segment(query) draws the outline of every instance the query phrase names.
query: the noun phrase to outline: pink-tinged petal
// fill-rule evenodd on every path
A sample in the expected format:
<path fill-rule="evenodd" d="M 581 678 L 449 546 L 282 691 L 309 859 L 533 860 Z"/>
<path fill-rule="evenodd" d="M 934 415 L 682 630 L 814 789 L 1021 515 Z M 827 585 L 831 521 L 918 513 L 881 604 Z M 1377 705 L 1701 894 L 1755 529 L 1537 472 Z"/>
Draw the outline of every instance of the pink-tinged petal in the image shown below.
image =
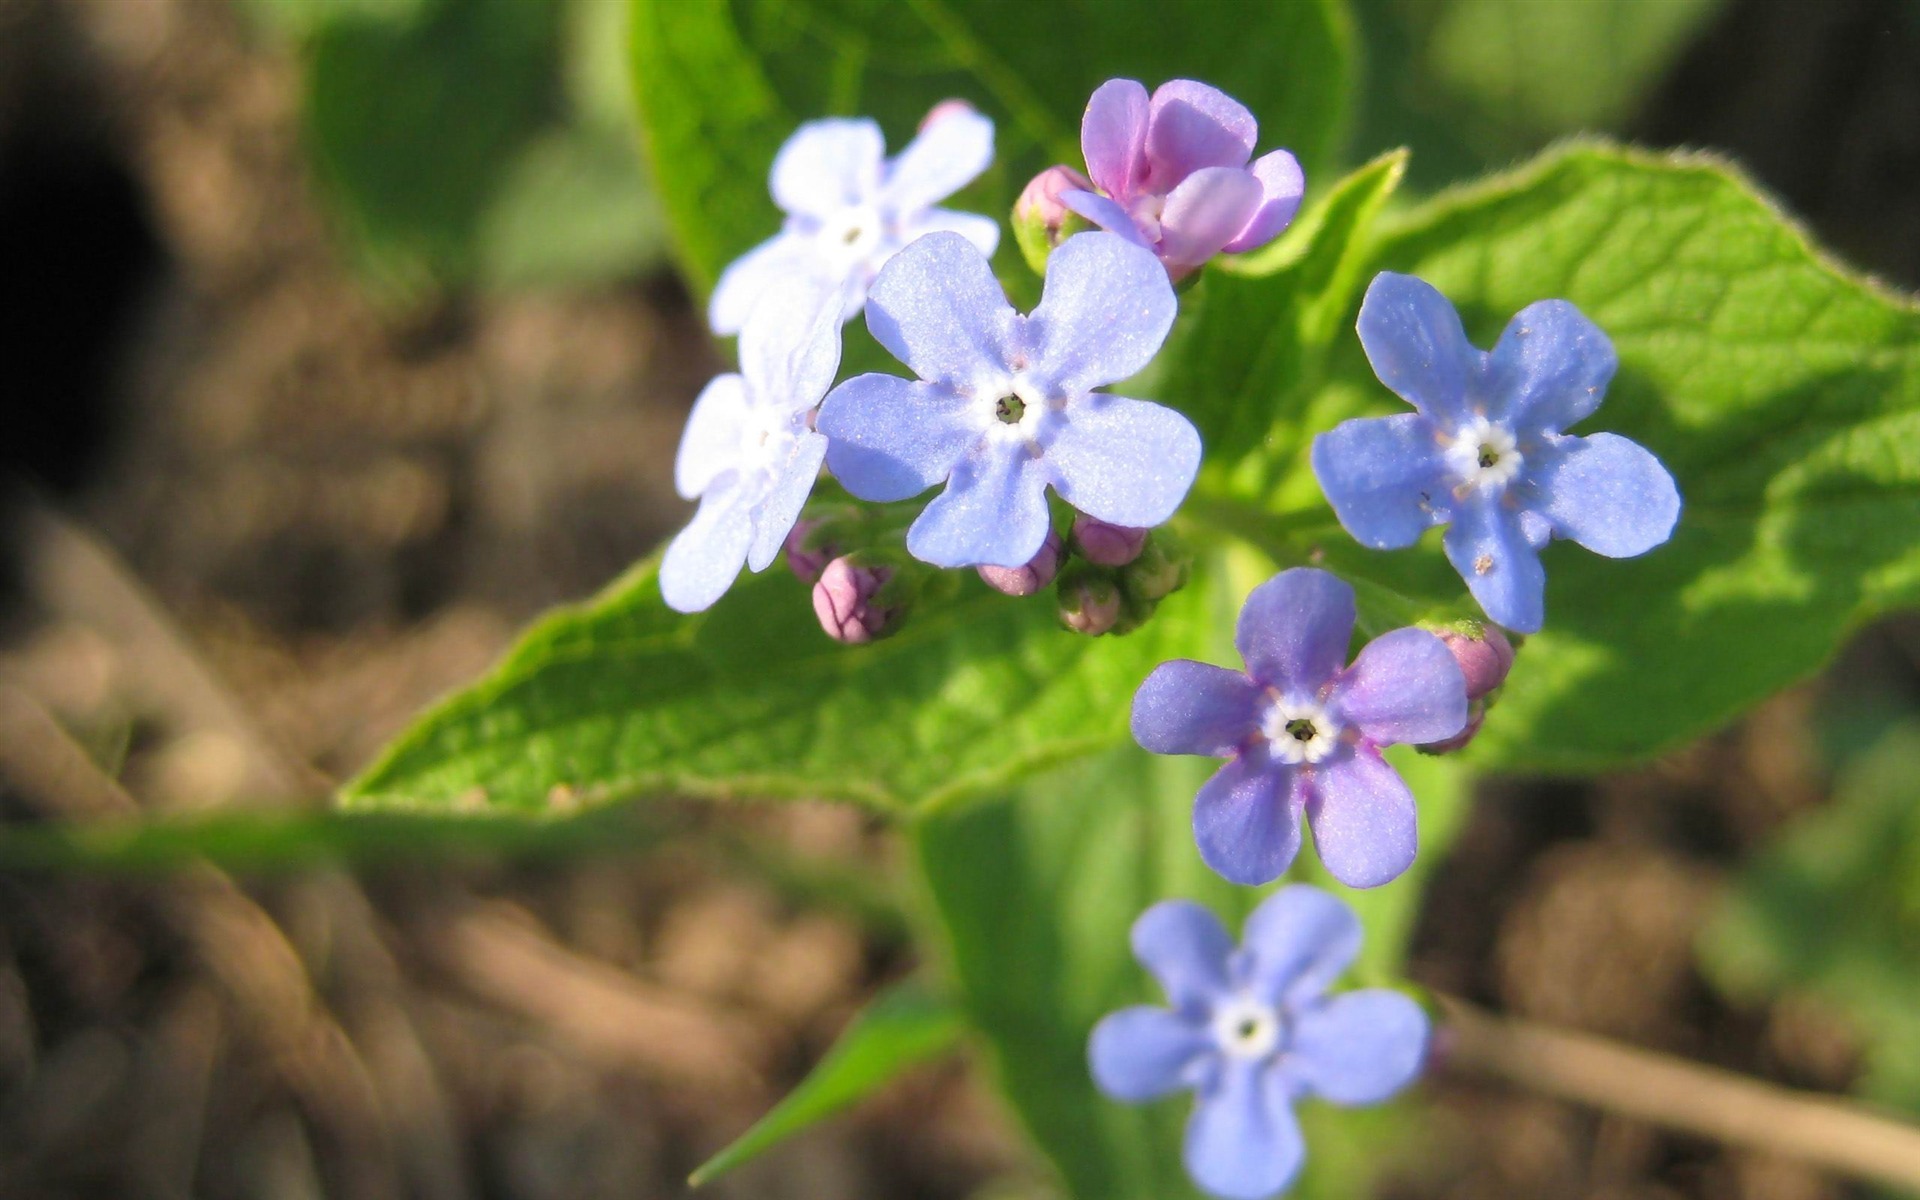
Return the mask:
<path fill-rule="evenodd" d="M 1336 684 L 1329 701 L 1339 720 L 1355 727 L 1374 745 L 1403 743 L 1420 744 L 1441 741 L 1462 732 L 1469 714 L 1465 679 L 1457 660 L 1438 637 L 1422 628 L 1404 628 L 1391 631 L 1368 643 Z"/>
<path fill-rule="evenodd" d="M 1249 171 L 1262 186 L 1262 197 L 1252 216 L 1235 237 L 1223 247 L 1226 253 L 1240 253 L 1259 248 L 1276 238 L 1291 222 L 1299 209 L 1304 193 L 1304 173 L 1294 156 L 1285 150 L 1276 150 L 1256 160 Z"/>
<path fill-rule="evenodd" d="M 841 299 L 837 290 L 796 288 L 764 298 L 754 309 L 741 331 L 738 347 L 741 371 L 758 406 L 797 412 L 815 407 L 832 385 L 841 355 Z"/>
<path fill-rule="evenodd" d="M 747 498 L 739 488 L 728 487 L 705 495 L 692 521 L 671 541 L 661 563 L 658 576 L 663 598 L 670 608 L 683 613 L 703 611 L 719 599 L 737 577 L 745 561 L 752 536 L 752 525 Z"/>
<path fill-rule="evenodd" d="M 740 466 L 742 437 L 752 409 L 746 383 L 741 375 L 729 373 L 711 379 L 696 399 L 689 416 L 675 460 L 675 488 L 684 499 L 696 499 L 721 475 Z"/>
<path fill-rule="evenodd" d="M 1165 195 L 1194 172 L 1208 168 L 1244 168 L 1251 157 L 1257 136 L 1257 122 L 1244 106 L 1216 88 L 1190 80 L 1172 80 L 1158 88 L 1151 98 L 1146 150 L 1149 165 L 1148 190 Z"/>
<path fill-rule="evenodd" d="M 822 273 L 822 266 L 808 239 L 783 232 L 753 248 L 725 269 L 716 284 L 708 306 L 708 323 L 716 335 L 727 336 L 739 333 L 753 311 L 763 298 L 782 295 L 794 289 L 807 291 L 831 285 Z"/>
<path fill-rule="evenodd" d="M 755 572 L 763 570 L 781 553 L 787 536 L 797 521 L 815 483 L 827 448 L 827 438 L 809 431 L 800 434 L 782 462 L 773 467 L 766 493 L 753 512 L 754 532 L 747 559 L 748 567 Z"/>
<path fill-rule="evenodd" d="M 1052 528 L 1045 495 L 1046 478 L 1034 459 L 1019 445 L 987 443 L 978 444 L 955 466 L 947 488 L 929 504 L 908 530 L 907 547 L 915 557 L 939 567 L 993 566 L 1020 567 L 1033 559 Z"/>
<path fill-rule="evenodd" d="M 1234 753 L 1258 726 L 1261 690 L 1241 672 L 1189 660 L 1172 660 L 1156 667 L 1138 689 L 1132 704 L 1130 727 L 1137 744 L 1154 753 L 1224 757 Z"/>
<path fill-rule="evenodd" d="M 1143 85 L 1131 79 L 1113 79 L 1098 87 L 1089 100 L 1082 123 L 1082 147 L 1091 179 L 1112 197 L 1131 198 L 1147 174 L 1146 146 L 1150 116 L 1150 99 Z"/>
<path fill-rule="evenodd" d="M 1056 490 L 1073 508 L 1103 521 L 1132 528 L 1150 528 L 1169 520 L 1186 496 L 1201 461 L 1201 442 L 1191 422 L 1177 411 L 1157 404 L 1094 392 L 1069 406 L 1044 454 Z"/>
<path fill-rule="evenodd" d="M 1109 198 L 1092 192 L 1070 189 L 1060 193 L 1060 200 L 1067 208 L 1104 230 L 1150 251 L 1155 249 L 1154 243 L 1143 233 L 1127 210 Z"/>
<path fill-rule="evenodd" d="M 984 256 L 991 257 L 997 249 L 1000 233 L 999 223 L 986 216 L 939 208 L 931 208 L 922 212 L 902 229 L 901 238 L 903 243 L 909 244 L 928 234 L 942 231 L 956 234 L 964 238 Z"/>
<path fill-rule="evenodd" d="M 1412 864 L 1417 852 L 1417 820 L 1413 794 L 1401 778 L 1372 748 L 1362 744 L 1315 765 L 1306 812 L 1319 858 L 1336 880 L 1353 888 L 1375 887 L 1394 880 Z"/>
<path fill-rule="evenodd" d="M 924 380 L 969 386 L 983 370 L 1002 370 L 1012 354 L 1018 320 L 985 256 L 965 236 L 939 231 L 920 238 L 887 261 L 867 294 L 867 325 L 878 341 Z"/>
<path fill-rule="evenodd" d="M 1626 437 L 1599 432 L 1588 437 L 1561 437 L 1534 482 L 1542 501 L 1541 511 L 1557 532 L 1596 553 L 1615 558 L 1638 556 L 1669 540 L 1682 504 L 1671 475 L 1651 452 Z"/>
<path fill-rule="evenodd" d="M 1383 271 L 1374 278 L 1365 295 L 1357 323 L 1358 334 L 1373 369 L 1381 382 L 1443 428 L 1455 428 L 1468 418 L 1468 387 L 1480 381 L 1485 357 L 1468 342 L 1456 310 L 1444 296 L 1422 279 Z"/>
<path fill-rule="evenodd" d="M 885 140 L 877 124 L 868 119 L 831 118 L 803 123 L 776 154 L 770 177 L 770 188 L 775 201 L 785 212 L 827 218 L 846 206 L 869 200 L 881 182 Z"/>
<path fill-rule="evenodd" d="M 1529 305 L 1512 318 L 1487 359 L 1484 389 L 1490 418 L 1525 432 L 1560 432 L 1589 415 L 1598 407 L 1617 368 L 1617 356 L 1608 336 L 1572 304 L 1564 300 L 1542 300 Z"/>
<path fill-rule="evenodd" d="M 1372 1105 L 1386 1100 L 1418 1076 L 1425 1060 L 1431 1024 L 1419 1004 L 1404 994 L 1383 988 L 1346 992 L 1296 1014 L 1287 1066 L 1288 1074 L 1313 1094 L 1340 1105 Z"/>
<path fill-rule="evenodd" d="M 1142 1006 L 1121 1010 L 1101 1019 L 1090 1037 L 1088 1051 L 1090 1072 L 1096 1084 L 1107 1096 L 1128 1103 L 1144 1103 L 1190 1085 L 1189 1077 L 1196 1061 L 1214 1051 L 1205 1027 L 1188 1022 L 1169 1010 Z"/>
<path fill-rule="evenodd" d="M 1263 685 L 1310 699 L 1345 666 L 1356 615 L 1353 587 L 1328 572 L 1312 568 L 1290 568 L 1252 590 L 1238 618 L 1235 641 L 1252 678 Z"/>
<path fill-rule="evenodd" d="M 872 372 L 849 380 L 834 389 L 823 403 L 815 427 L 829 439 L 825 460 L 830 471 L 848 490 L 861 499 L 884 503 L 906 499 L 942 482 L 985 432 L 972 406 L 951 390 Z"/>
<path fill-rule="evenodd" d="M 1450 519 L 1452 499 L 1450 469 L 1440 450 L 1438 430 L 1420 413 L 1403 413 L 1388 417 L 1350 419 L 1315 437 L 1310 454 L 1314 473 L 1343 527 L 1358 541 L 1375 549 L 1396 549 L 1413 545 L 1427 529 Z"/>
<path fill-rule="evenodd" d="M 1536 549 L 1524 534 L 1519 516 L 1496 499 L 1477 494 L 1456 505 L 1454 519 L 1442 542 L 1450 562 L 1463 578 L 1475 600 L 1495 623 L 1509 630 L 1524 633 L 1538 632 L 1544 622 L 1545 574 Z"/>
<path fill-rule="evenodd" d="M 1301 805 L 1305 794 L 1299 790 L 1299 771 L 1272 763 L 1263 751 L 1253 749 L 1226 763 L 1197 793 L 1193 814 L 1194 834 L 1203 862 L 1232 883 L 1256 887 L 1279 877 L 1295 858 L 1301 843 Z"/>
<path fill-rule="evenodd" d="M 1234 950 L 1233 940 L 1216 916 L 1207 907 L 1190 900 L 1167 900 L 1153 905 L 1136 920 L 1130 932 L 1130 943 L 1137 960 L 1157 978 L 1171 1006 L 1187 1014 L 1207 1011 L 1213 999 L 1226 993 L 1230 989 L 1229 960 Z"/>
<path fill-rule="evenodd" d="M 1205 167 L 1189 175 L 1172 190 L 1161 213 L 1160 257 L 1172 268 L 1195 268 L 1206 262 L 1237 237 L 1262 204 L 1262 184 L 1244 169 L 1225 167 Z"/>
<path fill-rule="evenodd" d="M 1284 1190 L 1295 1178 L 1305 1158 L 1304 1139 L 1291 1107 L 1282 1074 L 1246 1060 L 1227 1061 L 1215 1087 L 1200 1097 L 1188 1122 L 1182 1156 L 1188 1173 L 1202 1188 L 1223 1200 L 1267 1200 Z"/>
<path fill-rule="evenodd" d="M 970 183 L 992 163 L 994 148 L 994 126 L 990 119 L 970 108 L 951 110 L 929 121 L 914 140 L 889 164 L 879 195 L 882 205 L 898 215 L 914 213 L 934 205 Z"/>
<path fill-rule="evenodd" d="M 1149 252 L 1109 233 L 1086 232 L 1067 239 L 1048 258 L 1042 300 L 1027 320 L 1032 351 L 1027 373 L 1044 389 L 1066 398 L 1128 377 L 1143 369 L 1161 348 L 1177 314 L 1178 303 L 1163 267 Z"/>
<path fill-rule="evenodd" d="M 1358 956 L 1363 937 L 1361 925 L 1352 908 L 1327 891 L 1304 884 L 1292 884 L 1278 890 L 1251 913 L 1243 929 L 1242 943 L 1249 957 L 1247 982 L 1257 996 L 1272 1003 L 1294 1006 L 1322 995 Z"/>

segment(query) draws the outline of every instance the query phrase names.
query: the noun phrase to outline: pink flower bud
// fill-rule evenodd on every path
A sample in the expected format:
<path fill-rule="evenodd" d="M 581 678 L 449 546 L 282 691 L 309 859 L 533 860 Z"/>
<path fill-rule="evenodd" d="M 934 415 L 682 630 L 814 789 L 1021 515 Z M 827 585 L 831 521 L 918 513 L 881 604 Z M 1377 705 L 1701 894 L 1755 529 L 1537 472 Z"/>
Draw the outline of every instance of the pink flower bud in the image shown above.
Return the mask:
<path fill-rule="evenodd" d="M 974 113 L 978 111 L 966 100 L 958 98 L 949 98 L 936 103 L 920 121 L 918 130 L 922 131 L 939 121 L 953 115 Z"/>
<path fill-rule="evenodd" d="M 831 544 L 821 544 L 811 536 L 823 525 L 821 521 L 804 519 L 796 523 L 789 533 L 783 547 L 786 563 L 795 576 L 810 586 L 818 581 L 824 568 L 837 554 Z"/>
<path fill-rule="evenodd" d="M 1486 711 L 1484 704 L 1478 700 L 1471 703 L 1469 719 L 1461 732 L 1443 741 L 1419 745 L 1417 749 L 1424 754 L 1439 755 L 1450 753 L 1463 749 L 1476 737 L 1483 724 Z"/>
<path fill-rule="evenodd" d="M 1094 185 L 1085 175 L 1063 164 L 1044 169 L 1028 183 L 1013 207 L 1012 224 L 1017 244 L 1032 269 L 1043 275 L 1048 255 L 1068 237 L 1091 227 L 1087 221 L 1067 207 L 1061 199 L 1062 192 L 1077 190 L 1091 191 Z"/>
<path fill-rule="evenodd" d="M 981 566 L 977 568 L 980 578 L 990 587 L 1009 596 L 1023 597 L 1035 594 L 1052 583 L 1065 556 L 1065 546 L 1057 533 L 1050 531 L 1040 550 L 1030 562 L 1019 568 L 1007 568 L 995 566 Z"/>
<path fill-rule="evenodd" d="M 823 570 L 813 589 L 812 597 L 815 613 L 827 635 L 845 644 L 863 644 L 884 637 L 896 628 L 905 606 L 893 603 L 883 593 L 895 573 L 892 567 L 860 565 L 852 556 L 834 558 Z"/>
<path fill-rule="evenodd" d="M 1148 529 L 1119 526 L 1080 513 L 1075 519 L 1072 529 L 1073 548 L 1080 556 L 1097 565 L 1119 567 L 1131 563 L 1139 556 L 1148 536 Z"/>
<path fill-rule="evenodd" d="M 1454 657 L 1466 679 L 1467 695 L 1470 702 L 1482 700 L 1503 685 L 1514 661 L 1515 650 L 1505 635 L 1497 626 L 1476 622 L 1462 622 L 1433 630 Z"/>
<path fill-rule="evenodd" d="M 1118 588 L 1103 573 L 1080 573 L 1061 585 L 1059 615 L 1063 625 L 1071 631 L 1097 637 L 1112 631 L 1121 619 L 1123 604 Z"/>

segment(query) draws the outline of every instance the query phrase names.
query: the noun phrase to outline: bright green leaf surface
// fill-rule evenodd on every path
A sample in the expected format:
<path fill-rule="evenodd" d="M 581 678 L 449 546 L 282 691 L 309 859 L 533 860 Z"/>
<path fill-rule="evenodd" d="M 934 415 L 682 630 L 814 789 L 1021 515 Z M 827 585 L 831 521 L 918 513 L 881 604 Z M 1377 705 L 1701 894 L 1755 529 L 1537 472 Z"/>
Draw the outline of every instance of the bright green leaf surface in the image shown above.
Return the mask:
<path fill-rule="evenodd" d="M 782 569 L 745 577 L 709 613 L 688 617 L 667 610 L 648 562 L 585 606 L 561 611 L 539 623 L 492 674 L 424 718 L 343 795 L 352 808 L 536 812 L 656 792 L 717 796 L 831 797 L 892 809 L 949 801 L 1007 784 L 1031 770 L 1126 741 L 1127 699 L 1156 662 L 1187 653 L 1198 630 L 1232 617 L 1205 610 L 1198 587 L 1174 595 L 1143 630 L 1126 638 L 1088 639 L 1058 629 L 1049 595 L 1019 602 L 989 591 L 968 573 L 944 576 L 956 594 L 926 601 L 897 636 L 863 648 L 839 645 L 820 632 L 805 589 Z"/>
<path fill-rule="evenodd" d="M 1154 757 L 1131 747 L 1034 779 L 1009 799 L 923 820 L 916 827 L 918 849 L 956 985 L 972 1022 L 990 1041 L 1000 1081 L 1026 1126 L 1080 1200 L 1170 1200 L 1197 1195 L 1180 1168 L 1181 1131 L 1190 1102 L 1184 1096 L 1140 1108 L 1101 1097 L 1089 1079 L 1085 1056 L 1088 1035 L 1100 1016 L 1129 1004 L 1165 1002 L 1129 951 L 1128 930 L 1141 912 L 1162 898 L 1187 897 L 1206 903 L 1234 929 L 1264 893 L 1221 881 L 1199 861 L 1189 825 L 1193 793 L 1217 764 L 1202 759 Z M 1452 762 L 1393 752 L 1419 798 L 1424 848 L 1411 873 L 1382 888 L 1360 893 L 1330 885 L 1358 908 L 1369 938 L 1353 984 L 1394 984 L 1426 874 L 1442 857 L 1468 800 L 1464 776 Z M 1383 1164 L 1407 1114 L 1394 1109 L 1347 1112 L 1311 1101 L 1300 1110 L 1309 1135 L 1308 1171 L 1292 1195 L 1347 1199 L 1364 1193 L 1368 1174 Z M 1309 848 L 1292 875 L 1327 886 Z"/>
<path fill-rule="evenodd" d="M 708 1183 L 876 1091 L 906 1071 L 947 1054 L 956 1045 L 966 1027 L 958 1010 L 909 981 L 885 991 L 859 1014 L 802 1083 L 740 1137 L 699 1167 L 688 1180 L 694 1187 Z"/>
<path fill-rule="evenodd" d="M 1201 0 L 1058 0 L 1043 4 L 1012 0 L 633 0 L 633 80 L 654 168 L 688 274 L 708 286 L 731 258 L 778 230 L 780 217 L 766 191 L 767 170 L 778 147 L 801 121 L 829 115 L 867 115 L 879 120 L 894 151 L 904 144 L 931 105 L 950 96 L 966 99 L 996 118 L 999 167 L 953 203 L 1003 220 L 1023 182 L 1052 161 L 1079 162 L 1078 123 L 1092 89 L 1114 75 L 1133 76 L 1152 86 L 1175 76 L 1207 80 L 1247 104 L 1261 123 L 1260 149 L 1286 145 L 1313 171 L 1330 159 L 1346 117 L 1351 33 L 1338 0 L 1272 0 L 1227 4 Z"/>

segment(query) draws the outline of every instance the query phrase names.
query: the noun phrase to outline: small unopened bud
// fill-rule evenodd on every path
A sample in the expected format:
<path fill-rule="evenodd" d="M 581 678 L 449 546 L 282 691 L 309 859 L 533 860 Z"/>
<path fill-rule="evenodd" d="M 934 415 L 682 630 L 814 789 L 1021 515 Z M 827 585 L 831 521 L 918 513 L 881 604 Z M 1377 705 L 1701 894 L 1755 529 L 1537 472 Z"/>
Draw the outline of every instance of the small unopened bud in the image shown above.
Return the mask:
<path fill-rule="evenodd" d="M 1115 525 L 1080 513 L 1075 519 L 1072 529 L 1072 545 L 1075 552 L 1088 561 L 1099 565 L 1113 567 L 1125 566 L 1138 557 L 1147 540 L 1149 530 Z"/>
<path fill-rule="evenodd" d="M 1123 582 L 1128 595 L 1142 601 L 1158 601 L 1184 586 L 1187 581 L 1190 558 L 1183 545 L 1161 529 L 1147 539 L 1139 554 L 1127 567 L 1123 575 Z"/>
<path fill-rule="evenodd" d="M 1012 223 L 1017 243 L 1030 267 L 1038 274 L 1043 274 L 1048 255 L 1067 238 L 1092 226 L 1064 204 L 1061 197 L 1062 192 L 1074 190 L 1094 191 L 1094 184 L 1083 174 L 1063 164 L 1044 169 L 1028 183 L 1014 205 Z"/>
<path fill-rule="evenodd" d="M 813 519 L 802 519 L 796 523 L 788 535 L 783 548 L 786 563 L 795 576 L 808 585 L 816 583 L 825 567 L 837 554 L 835 548 L 816 535 L 821 531 L 824 523 Z"/>
<path fill-rule="evenodd" d="M 1484 702 L 1475 700 L 1471 703 L 1467 722 L 1460 733 L 1438 742 L 1423 744 L 1416 747 L 1421 753 L 1432 755 L 1443 755 L 1463 749 L 1473 741 L 1483 725 L 1486 711 Z"/>
<path fill-rule="evenodd" d="M 827 564 L 813 588 L 812 599 L 815 612 L 824 631 L 835 640 L 848 644 L 863 644 L 886 636 L 899 627 L 907 606 L 896 584 L 897 571 L 893 566 L 866 563 L 862 554 L 835 558 Z"/>
<path fill-rule="evenodd" d="M 1505 635 L 1497 626 L 1474 621 L 1463 621 L 1432 630 L 1454 657 L 1466 681 L 1467 697 L 1470 702 L 1481 701 L 1502 686 L 1514 662 L 1515 650 Z"/>
<path fill-rule="evenodd" d="M 922 131 L 941 120 L 953 115 L 977 113 L 974 106 L 964 99 L 956 98 L 949 98 L 935 103 L 919 123 L 918 130 Z"/>
<path fill-rule="evenodd" d="M 1035 594 L 1053 582 L 1065 556 L 1065 544 L 1056 532 L 1050 531 L 1041 548 L 1032 560 L 1023 566 L 1015 568 L 992 566 L 981 566 L 976 569 L 980 577 L 990 588 L 1010 596 L 1023 597 Z"/>
<path fill-rule="evenodd" d="M 1059 589 L 1059 616 L 1062 623 L 1069 630 L 1091 636 L 1098 636 L 1112 631 L 1122 618 L 1123 600 L 1113 580 L 1103 572 L 1082 570 L 1070 573 L 1062 578 Z"/>

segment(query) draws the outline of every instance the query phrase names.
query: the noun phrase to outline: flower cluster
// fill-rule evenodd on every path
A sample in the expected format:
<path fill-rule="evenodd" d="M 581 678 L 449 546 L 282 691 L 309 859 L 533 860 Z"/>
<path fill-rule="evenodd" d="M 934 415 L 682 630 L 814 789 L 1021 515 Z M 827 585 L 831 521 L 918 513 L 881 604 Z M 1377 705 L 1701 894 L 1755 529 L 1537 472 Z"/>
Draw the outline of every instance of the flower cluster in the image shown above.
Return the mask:
<path fill-rule="evenodd" d="M 1203 449 L 1196 427 L 1174 408 L 1110 391 L 1149 367 L 1176 324 L 1179 283 L 1214 257 L 1270 243 L 1295 216 L 1305 179 L 1286 150 L 1254 157 L 1258 128 L 1249 110 L 1209 85 L 1177 79 L 1154 90 L 1120 78 L 1093 93 L 1081 128 L 1086 170 L 1052 166 L 1026 185 L 1012 214 L 1021 251 L 1044 278 L 1039 304 L 1026 314 L 1011 305 L 989 261 L 1000 235 L 991 219 L 934 207 L 982 173 L 992 160 L 993 124 L 962 101 L 939 104 L 904 151 L 890 161 L 874 122 L 831 119 L 804 124 L 778 153 L 769 183 L 785 225 L 722 274 L 708 316 L 716 333 L 739 333 L 740 372 L 715 378 L 696 400 L 676 462 L 675 486 L 700 508 L 667 549 L 658 574 L 666 603 L 689 613 L 715 604 L 745 566 L 759 572 L 784 553 L 829 637 L 854 645 L 892 634 L 940 569 L 967 569 L 1008 598 L 1054 591 L 1061 624 L 1084 635 L 1127 633 L 1186 581 L 1190 559 L 1166 528 L 1198 476 Z M 1358 337 L 1379 379 L 1415 411 L 1343 422 L 1313 439 L 1310 465 L 1342 526 L 1369 548 L 1407 548 L 1433 529 L 1490 623 L 1451 615 L 1383 633 L 1351 653 L 1360 615 L 1352 586 L 1321 568 L 1292 566 L 1250 591 L 1234 632 L 1243 670 L 1180 659 L 1156 666 L 1132 697 L 1131 734 L 1146 751 L 1225 759 L 1194 799 L 1192 830 L 1201 860 L 1233 884 L 1266 885 L 1290 869 L 1309 833 L 1326 872 L 1350 888 L 1382 887 L 1404 874 L 1419 852 L 1416 796 L 1382 751 L 1398 744 L 1446 754 L 1474 739 L 1515 662 L 1515 644 L 1545 623 L 1544 546 L 1558 536 L 1612 558 L 1641 554 L 1669 538 L 1681 506 L 1671 475 L 1649 451 L 1615 434 L 1566 432 L 1596 410 L 1616 368 L 1610 340 L 1569 302 L 1543 299 L 1518 313 L 1489 353 L 1470 345 L 1454 307 L 1427 282 L 1387 271 L 1373 279 L 1358 315 Z M 1352 911 L 1327 893 L 1292 885 L 1255 911 L 1239 951 L 1212 915 L 1191 902 L 1157 904 L 1134 927 L 1135 954 L 1164 986 L 1170 1007 L 1124 1009 L 1091 1032 L 1093 1079 L 1114 1098 L 1141 1102 L 1184 1087 L 1197 1093 L 1185 1164 L 1203 1189 L 1234 1200 L 1271 1196 L 1291 1182 L 1305 1155 L 1292 1104 L 1311 1095 L 1346 1105 L 1380 1101 L 1416 1076 L 1429 1034 L 1423 1010 L 1393 991 L 1325 992 L 1356 954 L 1361 932 Z M 909 374 L 862 373 L 836 384 L 844 322 L 863 311 L 868 332 Z M 810 502 L 824 466 L 844 495 Z"/>

